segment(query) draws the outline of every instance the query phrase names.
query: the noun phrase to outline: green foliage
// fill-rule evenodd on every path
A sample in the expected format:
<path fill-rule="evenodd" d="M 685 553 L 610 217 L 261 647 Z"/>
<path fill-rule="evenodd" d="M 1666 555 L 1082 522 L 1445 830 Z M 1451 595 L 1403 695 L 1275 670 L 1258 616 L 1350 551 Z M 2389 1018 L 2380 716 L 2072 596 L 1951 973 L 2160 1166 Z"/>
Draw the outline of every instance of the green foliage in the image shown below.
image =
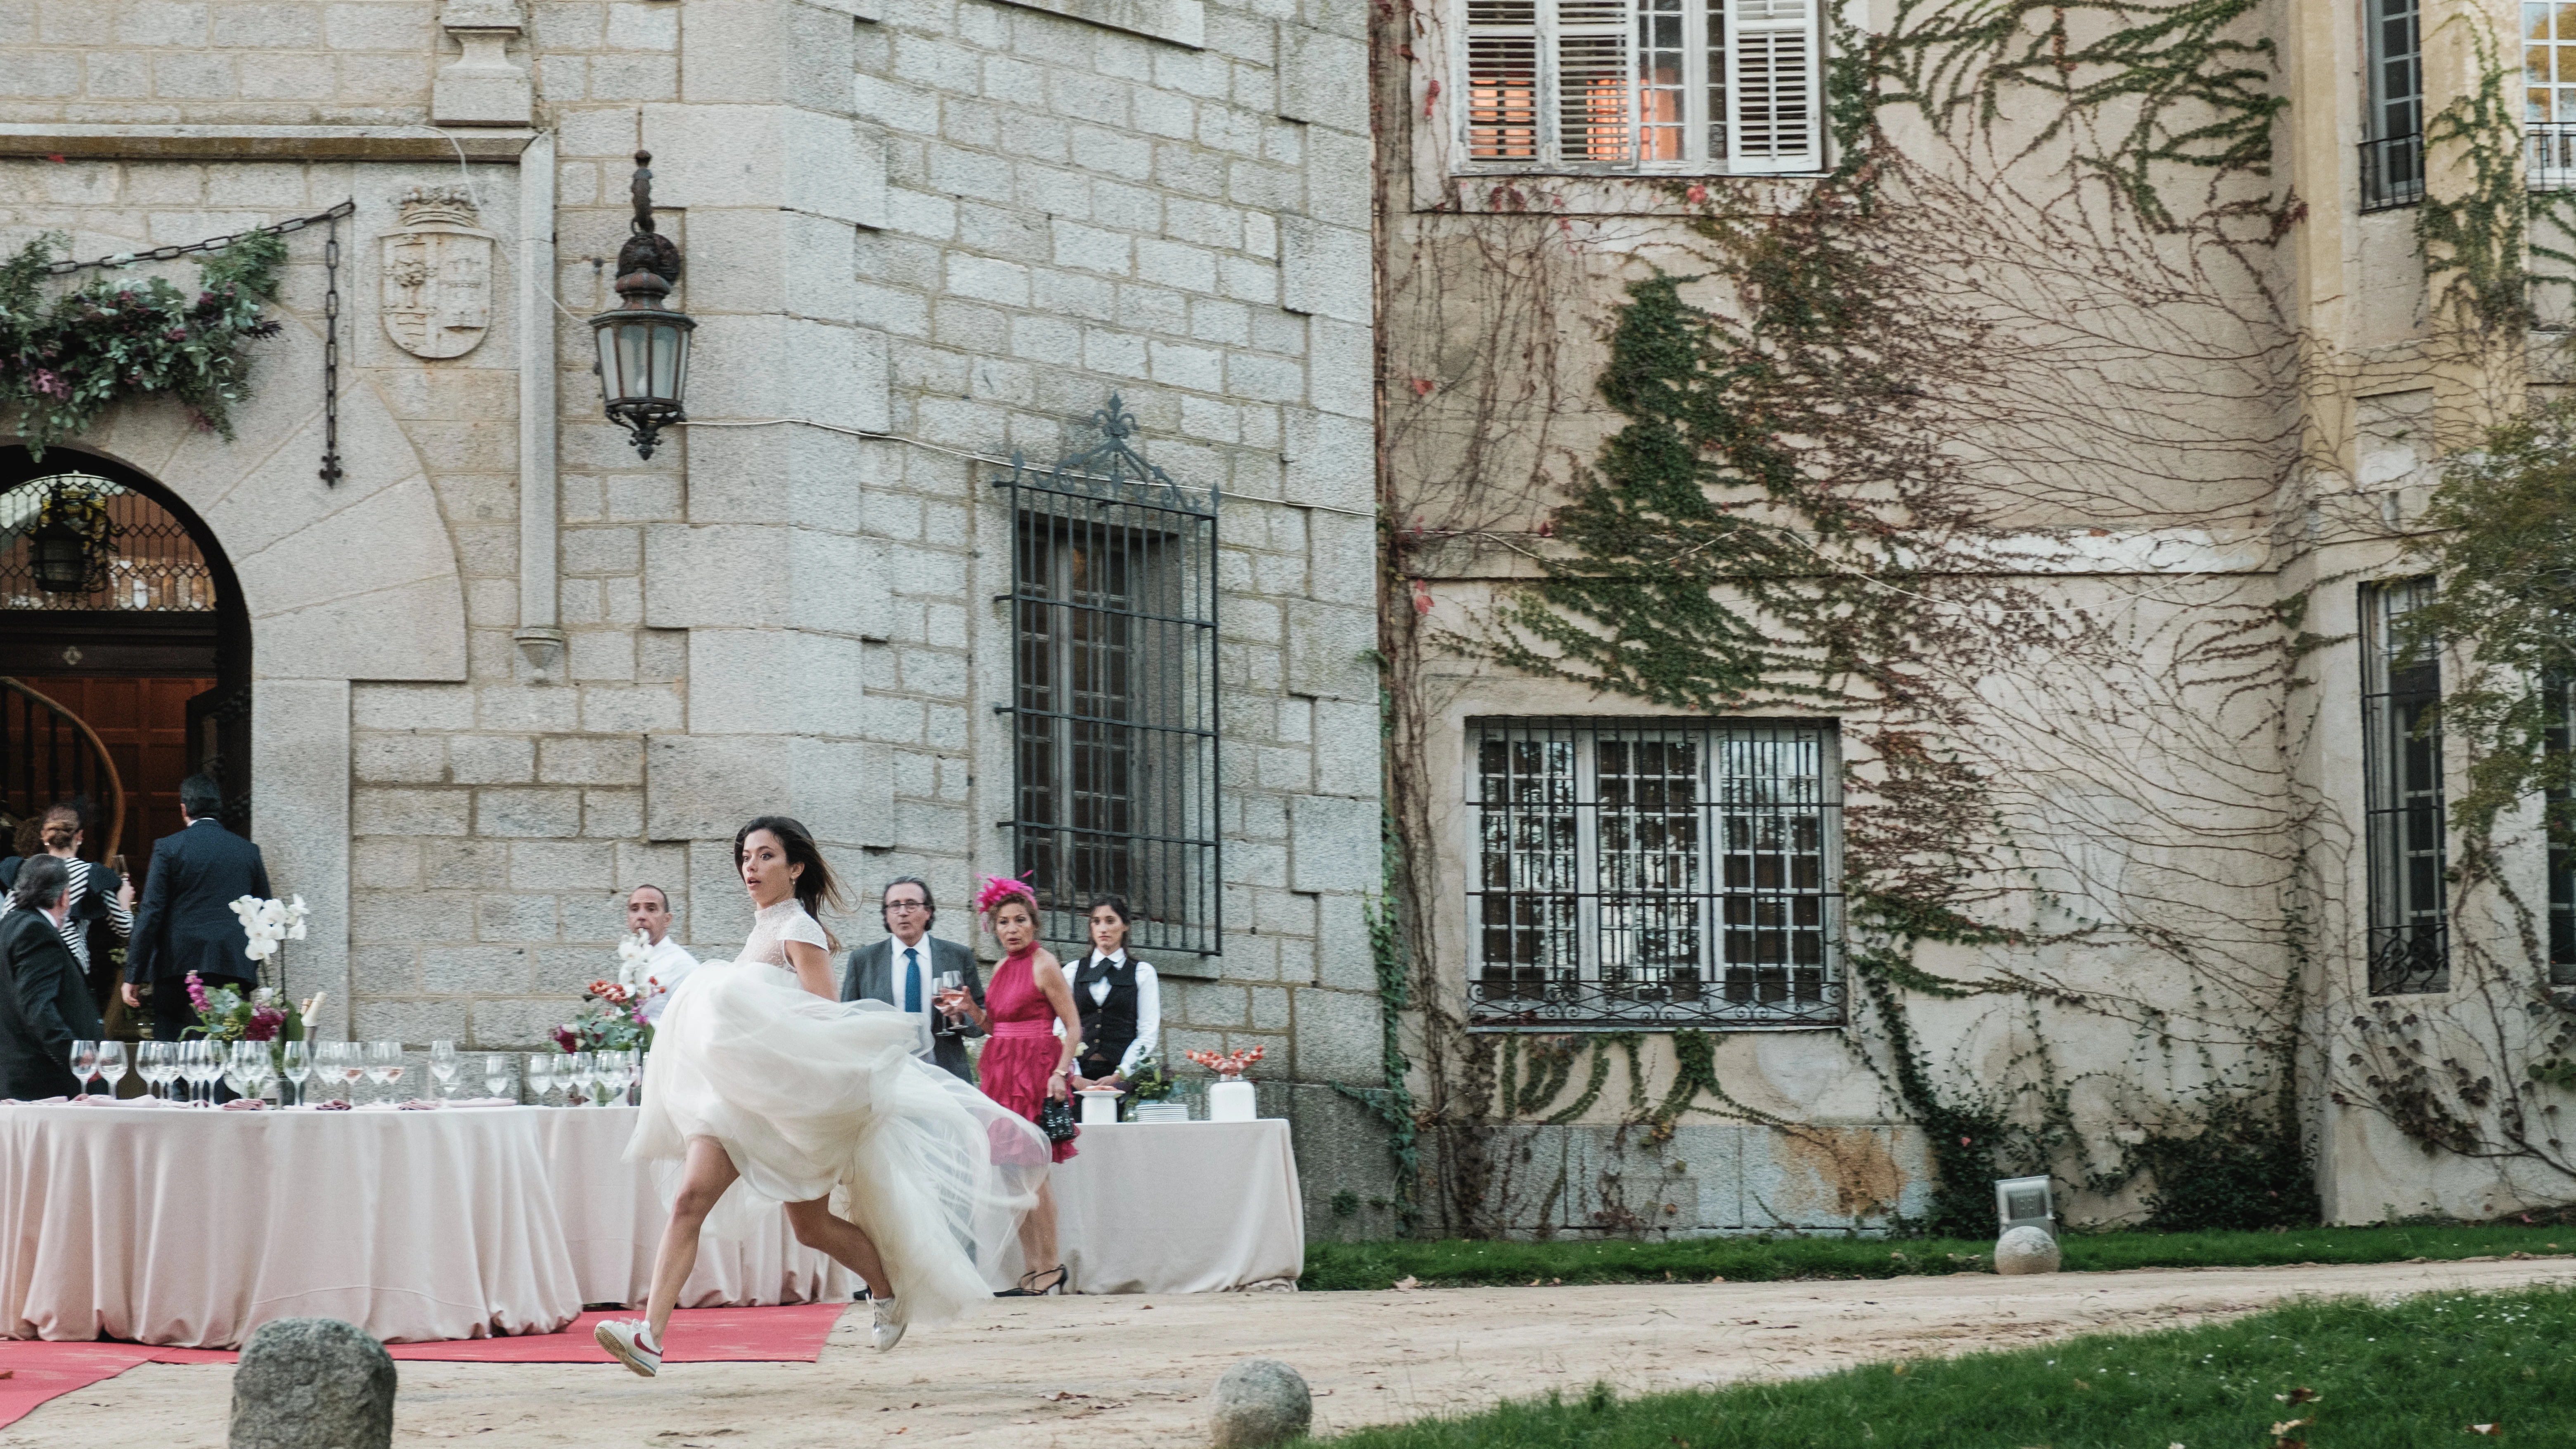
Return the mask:
<path fill-rule="evenodd" d="M 2467 27 L 2479 67 L 2479 82 L 2427 118 L 2423 134 L 2429 171 L 2454 176 L 2458 168 L 2440 165 L 2447 154 L 2466 162 L 2467 190 L 2454 193 L 2430 186 L 2417 212 L 2416 225 L 2430 284 L 2437 290 L 2438 309 L 2485 330 L 2509 332 L 2517 342 L 2532 320 L 2526 252 L 2535 207 L 2525 186 L 2517 71 L 2508 73 L 2498 58 L 2496 43 L 2480 14 L 2455 11 L 2443 24 Z"/>
<path fill-rule="evenodd" d="M 2561 1385 L 2576 1365 L 2576 1291 L 2537 1288 L 2501 1294 L 2432 1293 L 2380 1306 L 2361 1300 L 2305 1301 L 2221 1324 L 2148 1333 L 2102 1334 L 2008 1351 L 1868 1365 L 1814 1377 L 1640 1397 L 1603 1406 L 1592 1396 L 1514 1401 L 1477 1414 L 1359 1430 L 1331 1441 L 1348 1449 L 1454 1449 L 1508 1445 L 1520 1449 L 1876 1449 L 1993 1449 L 2046 1444 L 2068 1449 L 2315 1443 L 2322 1449 L 2407 1449 L 2471 1441 L 2471 1425 L 2498 1425 L 2514 1441 L 2546 1444 L 2576 1440 L 2576 1400 Z"/>
<path fill-rule="evenodd" d="M 1364 906 L 1381 1007 L 1383 1086 L 1357 1089 L 1336 1083 L 1336 1089 L 1367 1107 L 1386 1128 L 1395 1182 L 1395 1206 L 1400 1224 L 1409 1231 L 1418 1220 L 1421 1168 L 1417 1110 L 1408 1080 L 1411 1064 L 1402 1046 L 1402 1016 L 1411 1003 L 1411 971 L 1402 920 L 1395 900 L 1402 881 L 1403 859 L 1401 843 L 1391 815 L 1382 820 L 1382 867 L 1388 891 Z"/>
<path fill-rule="evenodd" d="M 1309 1244 L 1301 1289 L 1381 1292 L 1403 1277 L 1436 1287 L 1708 1281 L 1763 1282 L 1803 1279 L 1869 1279 L 1990 1270 L 1995 1225 L 1991 1197 L 1978 1236 L 1878 1239 L 1840 1235 L 1519 1241 L 1421 1240 Z M 2255 1267 L 2309 1263 L 2359 1264 L 2576 1252 L 2576 1226 L 2426 1224 L 2405 1226 L 2305 1227 L 2286 1231 L 2237 1231 L 2068 1233 L 2060 1239 L 2065 1271 L 2101 1272 L 2146 1268 Z"/>
<path fill-rule="evenodd" d="M 2006 120 L 2022 123 L 2021 155 L 2059 142 L 2073 146 L 2076 165 L 2105 179 L 2144 222 L 2168 231 L 2188 222 L 2164 194 L 2173 171 L 2216 179 L 2235 174 L 2268 176 L 2274 122 L 2290 104 L 2277 88 L 2275 42 L 2250 24 L 2257 0 L 2179 0 L 2173 4 L 2085 3 L 2027 0 L 1964 7 L 1944 0 L 1901 0 L 1886 38 L 1874 50 L 1875 103 L 1908 106 L 1948 128 L 1969 117 L 1983 130 Z"/>
<path fill-rule="evenodd" d="M 263 305 L 273 300 L 286 243 L 273 233 L 255 233 L 199 260 L 200 286 L 193 296 L 157 276 L 139 280 L 109 274 L 49 298 L 46 268 L 68 243 L 60 233 L 48 233 L 0 263 L 0 409 L 14 410 L 31 453 L 89 430 L 106 407 L 130 397 L 168 395 L 188 406 L 203 425 L 232 440 L 232 407 L 249 397 L 247 342 L 275 335 L 280 324 L 260 316 Z"/>
<path fill-rule="evenodd" d="M 2317 1222 L 2323 1208 L 2316 1192 L 2312 1158 L 2293 1114 L 2239 1097 L 2214 1097 L 2198 1130 L 2188 1135 L 2154 1134 L 2124 1152 L 2124 1169 L 2148 1174 L 2153 1184 L 2146 1199 L 2148 1229 L 2171 1232 L 2305 1227 Z"/>

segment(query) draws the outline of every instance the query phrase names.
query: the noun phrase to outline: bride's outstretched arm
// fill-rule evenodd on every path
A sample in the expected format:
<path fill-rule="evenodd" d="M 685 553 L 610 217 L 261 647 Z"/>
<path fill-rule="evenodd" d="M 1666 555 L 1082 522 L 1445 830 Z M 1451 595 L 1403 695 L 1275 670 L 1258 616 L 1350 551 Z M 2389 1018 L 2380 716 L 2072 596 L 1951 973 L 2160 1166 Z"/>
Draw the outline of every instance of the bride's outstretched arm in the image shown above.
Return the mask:
<path fill-rule="evenodd" d="M 838 992 L 831 973 L 829 953 L 823 947 L 800 941 L 791 941 L 784 946 L 787 959 L 803 989 L 827 1000 L 838 1001 Z"/>
<path fill-rule="evenodd" d="M 1048 1084 L 1049 1096 L 1070 1097 L 1068 1077 L 1079 1056 L 1081 1044 L 1081 1024 L 1070 986 L 1057 958 L 1050 952 L 1040 947 L 1033 961 L 1033 979 L 1055 1012 L 1060 1024 L 1061 1055 L 1058 1066 L 1051 1075 Z"/>

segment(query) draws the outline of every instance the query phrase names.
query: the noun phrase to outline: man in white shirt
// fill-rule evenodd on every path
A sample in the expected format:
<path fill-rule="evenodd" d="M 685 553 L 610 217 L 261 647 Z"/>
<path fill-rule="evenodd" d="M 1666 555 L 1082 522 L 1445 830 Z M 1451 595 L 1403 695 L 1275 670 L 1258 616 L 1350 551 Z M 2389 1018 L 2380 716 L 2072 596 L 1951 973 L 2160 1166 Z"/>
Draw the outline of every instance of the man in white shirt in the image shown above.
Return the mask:
<path fill-rule="evenodd" d="M 642 1013 L 648 1022 L 657 1020 L 671 993 L 698 963 L 692 955 L 667 937 L 674 918 L 665 891 L 654 884 L 636 886 L 627 898 L 626 915 L 630 932 L 644 934 L 648 947 L 640 959 L 627 963 L 620 976 L 625 984 L 643 992 Z"/>
<path fill-rule="evenodd" d="M 844 1002 L 873 998 L 912 1014 L 916 1023 L 916 1055 L 971 1084 L 976 1079 L 964 1045 L 967 1037 L 981 1033 L 971 1022 L 936 1010 L 940 975 L 956 973 L 960 986 L 980 1006 L 984 989 L 973 954 L 965 946 L 928 935 L 936 914 L 928 883 L 914 876 L 890 881 L 881 895 L 881 912 L 889 937 L 849 953 L 840 996 Z"/>

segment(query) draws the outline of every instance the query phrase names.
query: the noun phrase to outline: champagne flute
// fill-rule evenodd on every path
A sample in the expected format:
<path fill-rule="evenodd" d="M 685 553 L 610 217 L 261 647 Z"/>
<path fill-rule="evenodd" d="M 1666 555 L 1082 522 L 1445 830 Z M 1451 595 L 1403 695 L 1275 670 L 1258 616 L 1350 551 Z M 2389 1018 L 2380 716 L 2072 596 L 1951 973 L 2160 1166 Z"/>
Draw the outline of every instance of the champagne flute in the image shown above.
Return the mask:
<path fill-rule="evenodd" d="M 128 1071 L 126 1045 L 123 1041 L 103 1040 L 99 1045 L 98 1071 L 108 1083 L 108 1095 L 113 1099 Z"/>
<path fill-rule="evenodd" d="M 484 1081 L 487 1097 L 502 1098 L 509 1094 L 511 1079 L 509 1060 L 505 1054 L 486 1054 L 484 1066 Z"/>
<path fill-rule="evenodd" d="M 456 1043 L 451 1040 L 433 1041 L 430 1049 L 429 1070 L 437 1085 L 436 1094 L 442 1098 L 449 1096 L 460 1066 Z"/>
<path fill-rule="evenodd" d="M 403 1047 L 399 1042 L 379 1041 L 369 1044 L 368 1051 L 367 1073 L 380 1087 L 378 1101 L 392 1101 L 392 1087 L 405 1074 Z"/>
<path fill-rule="evenodd" d="M 554 1053 L 529 1053 L 526 1058 L 526 1079 L 534 1105 L 546 1105 L 545 1100 L 552 1087 L 558 1055 Z"/>
<path fill-rule="evenodd" d="M 70 1065 L 80 1083 L 80 1095 L 88 1095 L 90 1081 L 96 1077 L 99 1053 L 99 1042 L 88 1039 L 75 1039 L 71 1046 Z"/>
<path fill-rule="evenodd" d="M 280 1053 L 282 1072 L 292 1087 L 296 1105 L 304 1105 L 304 1084 L 313 1068 L 310 1042 L 297 1040 L 285 1042 Z"/>

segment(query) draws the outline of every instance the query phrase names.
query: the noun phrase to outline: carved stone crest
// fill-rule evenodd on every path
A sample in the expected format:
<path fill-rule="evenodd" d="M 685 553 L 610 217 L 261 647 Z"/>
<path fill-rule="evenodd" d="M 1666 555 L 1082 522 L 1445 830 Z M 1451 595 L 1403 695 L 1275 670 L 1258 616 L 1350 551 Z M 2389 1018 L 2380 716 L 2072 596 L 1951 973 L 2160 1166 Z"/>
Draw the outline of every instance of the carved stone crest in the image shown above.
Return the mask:
<path fill-rule="evenodd" d="M 495 238 L 473 224 L 479 219 L 468 190 L 461 186 L 412 187 L 399 198 L 402 227 L 381 237 L 381 319 L 390 338 L 403 349 L 423 358 L 444 359 L 463 355 L 479 344 L 489 327 Z"/>

